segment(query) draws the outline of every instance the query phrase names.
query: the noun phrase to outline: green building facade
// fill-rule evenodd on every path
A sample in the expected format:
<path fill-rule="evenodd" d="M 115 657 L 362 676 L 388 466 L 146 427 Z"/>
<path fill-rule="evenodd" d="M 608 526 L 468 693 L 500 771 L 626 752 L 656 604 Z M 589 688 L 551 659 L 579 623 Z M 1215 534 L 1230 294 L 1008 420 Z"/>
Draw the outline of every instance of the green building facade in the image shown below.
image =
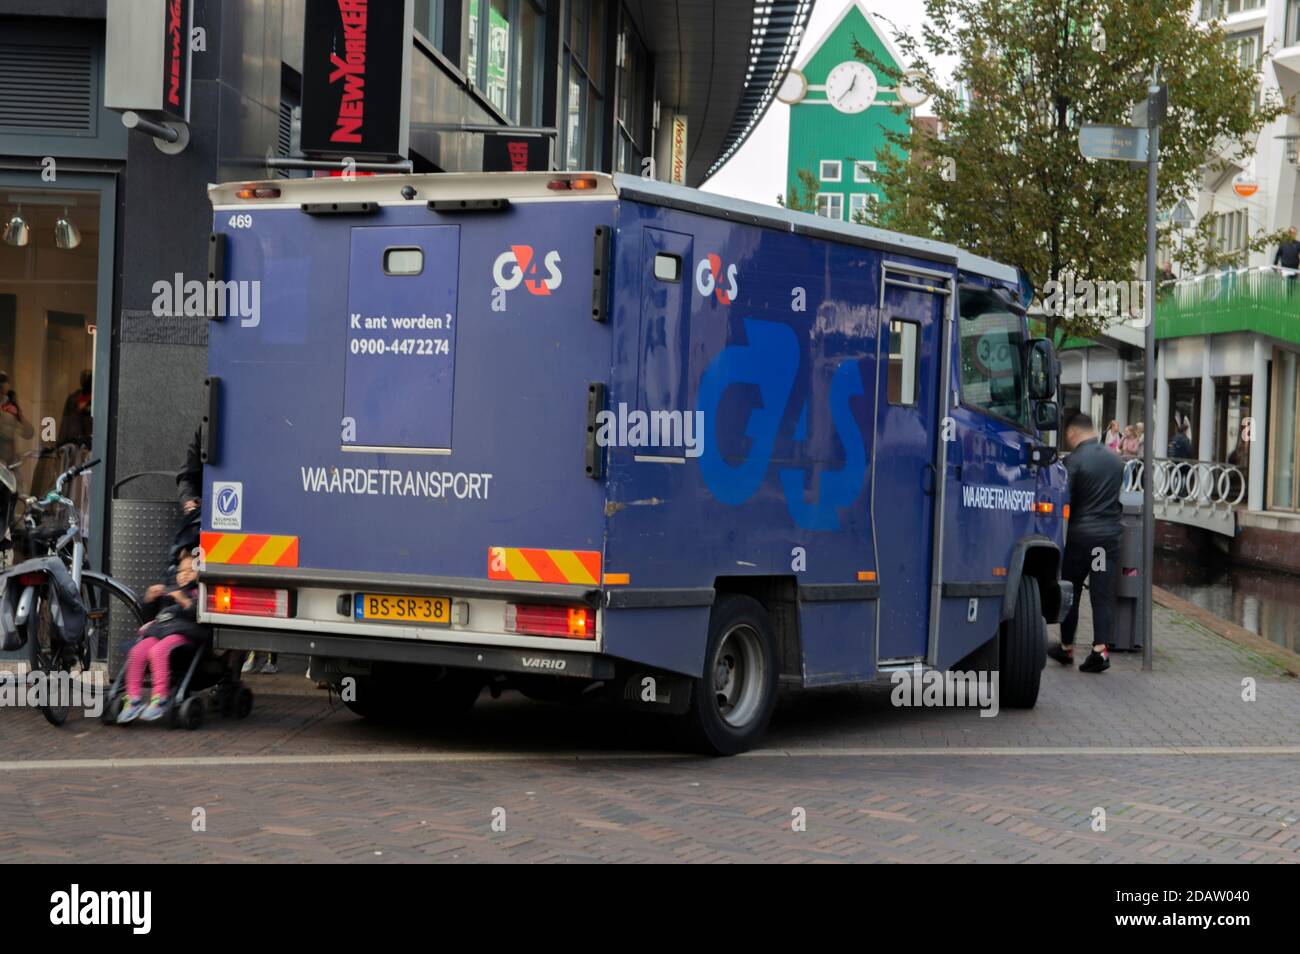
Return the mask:
<path fill-rule="evenodd" d="M 855 57 L 854 40 L 891 68 L 902 69 L 892 43 L 861 0 L 851 0 L 826 34 L 805 53 L 782 89 L 782 100 L 791 103 L 786 194 L 792 205 L 814 208 L 819 215 L 851 221 L 882 195 L 872 180 L 878 151 L 887 146 L 886 131 L 907 132 L 910 110 L 896 112 L 897 99 L 892 81 Z M 817 179 L 817 196 L 808 196 L 799 171 L 808 171 Z"/>

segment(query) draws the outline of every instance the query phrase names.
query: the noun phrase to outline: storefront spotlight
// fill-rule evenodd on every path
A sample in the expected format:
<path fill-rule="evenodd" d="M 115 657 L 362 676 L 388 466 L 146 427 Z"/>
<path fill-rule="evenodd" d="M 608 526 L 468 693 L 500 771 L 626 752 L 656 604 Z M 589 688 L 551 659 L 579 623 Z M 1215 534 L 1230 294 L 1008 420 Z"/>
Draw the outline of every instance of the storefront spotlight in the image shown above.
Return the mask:
<path fill-rule="evenodd" d="M 30 232 L 27 222 L 21 217 L 21 205 L 19 205 L 16 212 L 5 224 L 3 231 L 3 239 L 8 245 L 20 247 L 28 245 Z"/>
<path fill-rule="evenodd" d="M 56 246 L 61 249 L 73 249 L 80 245 L 81 237 L 79 230 L 75 224 L 68 216 L 67 208 L 65 207 L 63 213 L 55 222 L 54 229 Z"/>

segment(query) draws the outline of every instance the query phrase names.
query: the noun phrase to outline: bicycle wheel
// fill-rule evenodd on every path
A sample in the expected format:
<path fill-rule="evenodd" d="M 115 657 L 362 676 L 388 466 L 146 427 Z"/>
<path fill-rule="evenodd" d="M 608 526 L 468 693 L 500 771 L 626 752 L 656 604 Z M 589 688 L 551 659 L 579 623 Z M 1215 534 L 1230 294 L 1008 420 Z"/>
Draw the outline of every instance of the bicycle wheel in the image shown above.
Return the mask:
<path fill-rule="evenodd" d="M 128 599 L 119 591 L 92 577 L 83 577 L 81 588 L 82 599 L 87 612 L 86 651 L 92 658 L 106 658 L 111 652 L 111 643 L 115 633 L 130 637 L 144 624 L 142 607 Z"/>
<path fill-rule="evenodd" d="M 36 600 L 27 622 L 31 671 L 44 680 L 44 704 L 39 707 L 47 721 L 56 726 L 62 726 L 66 721 L 70 707 L 67 703 L 73 677 L 77 679 L 84 668 L 84 655 L 60 640 L 53 619 L 51 601 L 48 588 L 43 587 L 37 590 Z"/>

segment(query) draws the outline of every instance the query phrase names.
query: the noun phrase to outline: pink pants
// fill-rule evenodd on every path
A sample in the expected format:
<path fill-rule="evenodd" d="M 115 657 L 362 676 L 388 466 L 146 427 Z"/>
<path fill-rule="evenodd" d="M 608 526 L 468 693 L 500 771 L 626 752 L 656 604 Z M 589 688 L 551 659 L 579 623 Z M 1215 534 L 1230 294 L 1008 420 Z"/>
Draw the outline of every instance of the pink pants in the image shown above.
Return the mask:
<path fill-rule="evenodd" d="M 140 640 L 129 652 L 125 679 L 128 699 L 142 699 L 144 690 L 144 679 L 147 668 L 152 674 L 153 694 L 165 698 L 170 697 L 170 673 L 169 656 L 173 649 L 191 643 L 189 639 L 179 634 L 171 634 L 161 638 L 147 637 Z"/>

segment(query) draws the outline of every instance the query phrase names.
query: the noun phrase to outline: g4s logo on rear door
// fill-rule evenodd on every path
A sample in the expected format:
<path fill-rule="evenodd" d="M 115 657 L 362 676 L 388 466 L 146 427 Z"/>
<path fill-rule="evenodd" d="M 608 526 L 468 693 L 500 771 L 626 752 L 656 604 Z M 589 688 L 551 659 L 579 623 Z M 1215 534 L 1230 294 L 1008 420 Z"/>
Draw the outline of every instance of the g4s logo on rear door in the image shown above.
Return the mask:
<path fill-rule="evenodd" d="M 547 296 L 561 285 L 562 275 L 559 266 L 561 261 L 559 252 L 555 250 L 547 252 L 540 262 L 532 246 L 526 245 L 512 245 L 510 249 L 497 257 L 493 269 L 493 276 L 497 287 L 506 291 L 514 290 L 522 283 L 531 295 Z M 542 277 L 541 266 L 546 268 L 546 277 Z"/>
<path fill-rule="evenodd" d="M 730 305 L 738 294 L 737 267 L 734 263 L 727 266 L 725 276 L 727 287 L 723 288 L 723 266 L 719 255 L 710 253 L 698 262 L 695 273 L 696 290 L 706 299 L 713 294 L 722 305 Z"/>

